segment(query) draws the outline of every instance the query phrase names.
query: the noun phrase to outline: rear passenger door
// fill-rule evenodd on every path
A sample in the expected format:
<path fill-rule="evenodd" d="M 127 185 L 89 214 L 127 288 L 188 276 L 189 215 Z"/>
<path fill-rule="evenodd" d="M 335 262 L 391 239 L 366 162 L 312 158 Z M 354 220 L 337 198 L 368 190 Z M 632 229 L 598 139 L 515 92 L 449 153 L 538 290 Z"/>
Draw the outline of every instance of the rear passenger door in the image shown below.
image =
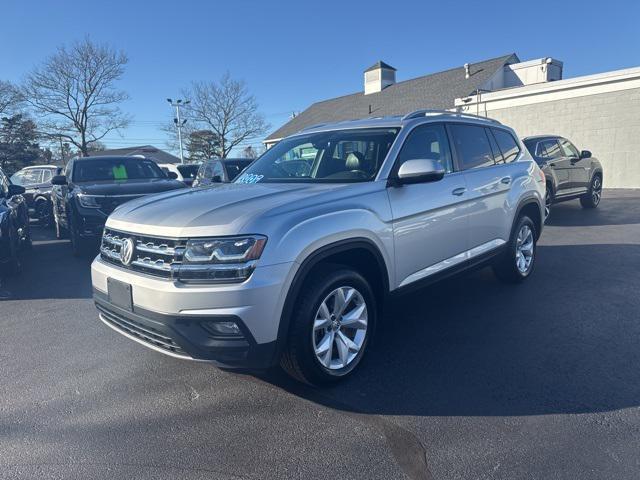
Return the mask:
<path fill-rule="evenodd" d="M 405 161 L 415 159 L 429 159 L 439 161 L 447 172 L 440 181 L 404 185 L 387 189 L 393 216 L 393 230 L 395 250 L 396 284 L 401 287 L 435 274 L 464 260 L 460 255 L 467 250 L 466 184 L 463 174 L 454 171 L 449 142 L 444 124 L 429 123 L 415 127 L 407 136 L 399 153 L 391 173 L 391 178 L 395 177 L 399 168 Z"/>
<path fill-rule="evenodd" d="M 520 152 L 518 144 L 512 136 L 506 131 L 475 124 L 451 123 L 448 126 L 458 167 L 464 174 L 468 189 L 469 205 L 467 212 L 469 219 L 469 239 L 470 259 L 498 247 L 505 243 L 509 237 L 512 219 L 506 212 L 510 210 L 509 195 L 517 169 L 512 162 Z"/>

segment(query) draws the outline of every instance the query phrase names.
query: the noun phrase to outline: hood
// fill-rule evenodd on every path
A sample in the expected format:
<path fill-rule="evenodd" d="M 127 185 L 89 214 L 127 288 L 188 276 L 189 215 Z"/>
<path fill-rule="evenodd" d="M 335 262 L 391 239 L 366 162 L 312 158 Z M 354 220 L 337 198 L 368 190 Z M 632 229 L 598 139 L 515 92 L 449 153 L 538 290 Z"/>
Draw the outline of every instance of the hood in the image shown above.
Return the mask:
<path fill-rule="evenodd" d="M 210 187 L 180 190 L 129 201 L 114 211 L 107 221 L 107 227 L 135 233 L 144 233 L 152 235 L 174 237 L 228 235 L 251 232 L 242 232 L 242 227 L 251 219 L 267 211 L 283 205 L 291 204 L 328 191 L 346 187 L 344 184 L 267 184 L 220 184 Z"/>
<path fill-rule="evenodd" d="M 163 178 L 154 178 L 150 179 L 136 179 L 116 181 L 112 180 L 89 182 L 73 183 L 81 192 L 91 195 L 104 195 L 108 196 L 127 195 L 133 195 L 137 194 L 144 195 L 178 189 L 186 187 L 183 183 L 176 180 Z"/>

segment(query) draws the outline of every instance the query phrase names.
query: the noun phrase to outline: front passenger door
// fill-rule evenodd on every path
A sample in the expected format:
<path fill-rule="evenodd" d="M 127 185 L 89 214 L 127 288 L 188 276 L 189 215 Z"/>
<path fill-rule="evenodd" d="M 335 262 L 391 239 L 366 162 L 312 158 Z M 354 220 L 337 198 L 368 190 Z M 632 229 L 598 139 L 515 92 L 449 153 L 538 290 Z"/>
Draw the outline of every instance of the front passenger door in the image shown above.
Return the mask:
<path fill-rule="evenodd" d="M 441 180 L 432 182 L 389 187 L 387 190 L 393 217 L 393 230 L 395 250 L 396 285 L 401 287 L 435 274 L 460 262 L 467 247 L 466 185 L 463 173 L 453 171 L 452 157 L 446 131 L 443 124 L 430 123 L 417 126 L 409 133 L 397 158 L 390 178 L 394 178 L 403 162 L 414 159 L 429 159 L 439 161 L 447 172 Z"/>
<path fill-rule="evenodd" d="M 568 163 L 570 188 L 575 191 L 578 191 L 582 189 L 586 190 L 589 183 L 589 162 L 580 158 L 580 154 L 576 147 L 571 142 L 564 138 L 559 138 L 558 140 L 561 148 Z"/>

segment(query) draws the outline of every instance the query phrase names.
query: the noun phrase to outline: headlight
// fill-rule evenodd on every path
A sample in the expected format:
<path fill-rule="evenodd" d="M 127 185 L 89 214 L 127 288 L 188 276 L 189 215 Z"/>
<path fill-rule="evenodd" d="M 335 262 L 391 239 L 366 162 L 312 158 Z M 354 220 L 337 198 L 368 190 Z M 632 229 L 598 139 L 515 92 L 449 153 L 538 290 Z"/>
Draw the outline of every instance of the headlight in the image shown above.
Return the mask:
<path fill-rule="evenodd" d="M 82 207 L 87 208 L 100 208 L 100 206 L 97 201 L 95 196 L 83 194 L 78 194 L 77 197 L 79 203 Z"/>
<path fill-rule="evenodd" d="M 260 257 L 267 241 L 266 237 L 258 235 L 222 238 L 194 239 L 188 240 L 183 257 L 183 262 L 179 268 L 178 277 L 180 281 L 195 283 L 224 283 L 241 282 L 249 278 L 256 266 L 257 261 Z"/>

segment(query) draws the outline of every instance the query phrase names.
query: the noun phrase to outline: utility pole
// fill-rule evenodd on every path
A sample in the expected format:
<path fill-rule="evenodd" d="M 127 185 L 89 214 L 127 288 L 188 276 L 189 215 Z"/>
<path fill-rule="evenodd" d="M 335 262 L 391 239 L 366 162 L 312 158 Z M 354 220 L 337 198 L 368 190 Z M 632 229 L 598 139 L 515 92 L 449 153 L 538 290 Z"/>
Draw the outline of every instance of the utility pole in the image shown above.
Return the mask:
<path fill-rule="evenodd" d="M 183 146 L 181 129 L 187 120 L 181 120 L 180 113 L 180 106 L 186 105 L 190 103 L 189 99 L 184 101 L 182 99 L 178 99 L 174 102 L 171 98 L 166 98 L 169 104 L 176 109 L 176 117 L 174 117 L 174 122 L 177 128 L 180 153 L 181 164 L 184 164 Z"/>

